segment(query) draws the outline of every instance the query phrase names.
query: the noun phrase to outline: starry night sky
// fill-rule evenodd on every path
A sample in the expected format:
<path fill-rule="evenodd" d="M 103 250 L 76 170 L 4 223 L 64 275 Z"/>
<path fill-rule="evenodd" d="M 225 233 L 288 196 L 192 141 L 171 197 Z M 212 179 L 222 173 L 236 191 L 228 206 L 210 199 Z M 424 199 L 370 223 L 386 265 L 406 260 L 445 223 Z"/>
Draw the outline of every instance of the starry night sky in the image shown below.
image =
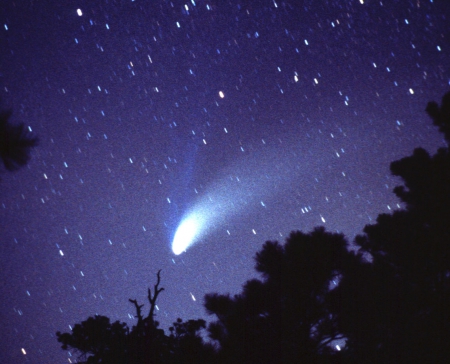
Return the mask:
<path fill-rule="evenodd" d="M 152 287 L 160 268 L 164 290 L 158 301 L 157 319 L 165 329 L 177 318 L 205 318 L 203 295 L 210 292 L 237 293 L 244 282 L 255 275 L 253 257 L 267 239 L 283 241 L 291 230 L 309 231 L 317 225 L 345 233 L 350 240 L 379 214 L 400 207 L 391 189 L 400 182 L 389 175 L 389 162 L 410 154 L 419 145 L 433 152 L 444 143 L 424 111 L 428 101 L 440 101 L 450 84 L 450 4 L 446 0 L 222 1 L 134 0 L 61 1 L 5 0 L 0 11 L 0 96 L 3 109 L 13 109 L 12 123 L 24 122 L 41 141 L 28 165 L 19 171 L 0 175 L 0 363 L 73 363 L 75 357 L 61 350 L 54 334 L 97 313 L 133 325 L 135 312 L 128 298 L 136 298 L 148 308 L 147 287 Z M 226 205 L 199 241 L 180 256 L 173 255 L 171 241 L 183 215 L 203 199 Z"/>

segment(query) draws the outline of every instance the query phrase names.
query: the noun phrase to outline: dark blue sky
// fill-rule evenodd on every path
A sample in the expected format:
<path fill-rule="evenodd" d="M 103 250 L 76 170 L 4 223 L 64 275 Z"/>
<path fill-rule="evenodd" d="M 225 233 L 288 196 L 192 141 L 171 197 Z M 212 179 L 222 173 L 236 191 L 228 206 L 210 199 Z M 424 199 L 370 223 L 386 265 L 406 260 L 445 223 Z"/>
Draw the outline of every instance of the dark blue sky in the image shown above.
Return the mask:
<path fill-rule="evenodd" d="M 0 363 L 67 363 L 75 360 L 59 348 L 54 332 L 62 331 L 96 313 L 133 324 L 134 308 L 128 297 L 146 304 L 146 288 L 153 285 L 159 268 L 165 290 L 159 297 L 157 318 L 165 329 L 178 317 L 185 319 L 204 317 L 203 295 L 210 292 L 235 293 L 253 273 L 253 256 L 267 239 L 283 241 L 291 230 L 308 231 L 318 225 L 345 233 L 350 240 L 380 213 L 399 207 L 391 189 L 400 182 L 389 176 L 389 162 L 410 154 L 417 145 L 433 151 L 444 142 L 424 112 L 428 100 L 439 101 L 450 86 L 450 6 L 444 1 L 373 1 L 369 0 L 303 1 L 165 1 L 161 0 L 47 1 L 7 1 L 0 14 L 0 95 L 3 108 L 13 108 L 12 122 L 24 122 L 41 139 L 28 165 L 17 173 L 3 174 L 0 189 L 1 242 L 0 247 Z M 198 243 L 179 256 L 172 254 L 170 242 L 184 213 L 209 198 L 227 209 L 207 212 L 216 217 Z"/>

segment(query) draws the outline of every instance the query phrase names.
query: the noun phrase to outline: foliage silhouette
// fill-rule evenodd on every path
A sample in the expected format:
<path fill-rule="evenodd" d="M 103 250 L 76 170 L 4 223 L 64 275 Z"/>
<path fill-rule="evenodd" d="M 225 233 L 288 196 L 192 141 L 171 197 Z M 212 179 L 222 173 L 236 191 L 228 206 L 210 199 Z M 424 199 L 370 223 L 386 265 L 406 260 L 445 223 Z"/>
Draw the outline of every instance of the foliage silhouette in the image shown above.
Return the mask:
<path fill-rule="evenodd" d="M 79 363 L 100 363 L 104 362 L 113 363 L 123 363 L 127 352 L 126 344 L 129 331 L 127 325 L 118 321 L 111 324 L 109 318 L 104 316 L 96 316 L 89 318 L 81 323 L 74 326 L 71 334 L 67 333 L 62 334 L 57 332 L 58 341 L 62 343 L 62 349 L 67 350 L 70 348 L 76 349 L 80 354 L 79 359 L 84 360 Z"/>
<path fill-rule="evenodd" d="M 447 342 L 450 331 L 450 155 L 448 147 L 440 148 L 432 157 L 422 148 L 415 149 L 413 155 L 391 163 L 391 174 L 402 178 L 404 186 L 395 187 L 394 192 L 405 205 L 405 209 L 378 216 L 376 224 L 366 226 L 363 234 L 354 239 L 361 248 L 360 255 L 370 254 L 371 262 L 356 264 L 346 272 L 335 294 L 335 304 L 340 306 L 339 326 L 348 340 L 348 344 L 356 361 L 401 363 L 412 362 L 429 362 L 440 363 L 447 362 L 450 357 L 450 347 Z M 450 92 L 444 96 L 441 107 L 430 102 L 426 110 L 445 137 L 446 143 L 450 143 Z"/>
<path fill-rule="evenodd" d="M 169 329 L 170 333 L 169 340 L 172 352 L 171 363 L 175 364 L 178 363 L 192 364 L 205 363 L 215 363 L 215 348 L 210 344 L 206 344 L 200 334 L 201 330 L 206 328 L 206 321 L 201 319 L 184 321 L 179 317 L 176 322 Z"/>
<path fill-rule="evenodd" d="M 23 123 L 17 125 L 13 125 L 8 121 L 12 114 L 12 110 L 4 110 L 0 112 L 0 157 L 6 170 L 9 171 L 15 171 L 26 165 L 30 158 L 30 149 L 38 145 L 38 138 L 30 136 Z"/>
<path fill-rule="evenodd" d="M 205 298 L 205 307 L 209 314 L 215 314 L 219 320 L 210 324 L 209 329 L 210 338 L 219 341 L 221 358 L 222 362 L 259 363 L 290 363 L 303 361 L 316 362 L 328 360 L 334 355 L 328 343 L 341 338 L 335 323 L 334 313 L 330 309 L 327 296 L 334 282 L 339 279 L 342 269 L 350 255 L 347 249 L 347 243 L 343 235 L 326 232 L 324 228 L 319 227 L 308 234 L 292 231 L 284 246 L 276 242 L 266 242 L 261 251 L 256 254 L 256 270 L 262 274 L 263 280 L 254 279 L 246 282 L 241 293 L 232 297 L 228 295 L 208 294 Z"/>

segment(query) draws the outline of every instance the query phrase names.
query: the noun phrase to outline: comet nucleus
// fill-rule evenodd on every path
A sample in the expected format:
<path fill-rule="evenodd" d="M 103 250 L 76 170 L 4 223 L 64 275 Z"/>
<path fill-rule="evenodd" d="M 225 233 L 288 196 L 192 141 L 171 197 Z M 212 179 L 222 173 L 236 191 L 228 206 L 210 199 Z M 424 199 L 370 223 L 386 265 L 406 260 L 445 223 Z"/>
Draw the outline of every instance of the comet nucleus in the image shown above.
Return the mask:
<path fill-rule="evenodd" d="M 183 219 L 183 220 L 178 227 L 175 233 L 172 244 L 172 249 L 174 254 L 178 255 L 185 251 L 195 240 L 197 236 L 202 229 L 203 224 L 203 220 L 197 213 L 192 213 Z"/>

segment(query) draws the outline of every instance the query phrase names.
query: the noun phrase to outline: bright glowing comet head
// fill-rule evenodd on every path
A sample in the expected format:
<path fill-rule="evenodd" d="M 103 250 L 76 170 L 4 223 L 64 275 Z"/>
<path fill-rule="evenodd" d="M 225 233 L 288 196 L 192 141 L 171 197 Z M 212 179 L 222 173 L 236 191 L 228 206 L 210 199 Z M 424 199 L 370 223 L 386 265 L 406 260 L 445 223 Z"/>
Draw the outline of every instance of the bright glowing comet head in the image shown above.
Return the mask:
<path fill-rule="evenodd" d="M 193 213 L 184 218 L 178 227 L 173 240 L 172 245 L 172 249 L 174 254 L 178 255 L 185 251 L 190 245 L 192 245 L 200 232 L 202 230 L 203 220 L 198 214 Z"/>

